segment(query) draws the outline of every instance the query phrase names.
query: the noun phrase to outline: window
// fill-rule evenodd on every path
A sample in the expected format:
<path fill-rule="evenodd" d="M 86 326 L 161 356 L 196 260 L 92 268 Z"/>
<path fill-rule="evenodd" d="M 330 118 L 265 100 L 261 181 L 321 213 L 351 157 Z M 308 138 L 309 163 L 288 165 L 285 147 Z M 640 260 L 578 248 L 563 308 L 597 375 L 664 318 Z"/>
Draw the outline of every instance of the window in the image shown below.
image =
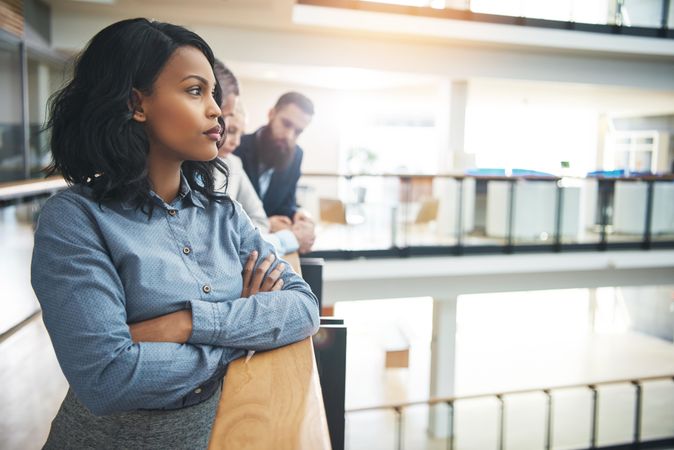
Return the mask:
<path fill-rule="evenodd" d="M 23 109 L 22 100 L 21 65 L 20 46 L 18 42 L 11 42 L 0 37 L 0 100 L 0 148 L 0 182 L 17 180 L 24 178 L 24 134 L 22 113 Z"/>

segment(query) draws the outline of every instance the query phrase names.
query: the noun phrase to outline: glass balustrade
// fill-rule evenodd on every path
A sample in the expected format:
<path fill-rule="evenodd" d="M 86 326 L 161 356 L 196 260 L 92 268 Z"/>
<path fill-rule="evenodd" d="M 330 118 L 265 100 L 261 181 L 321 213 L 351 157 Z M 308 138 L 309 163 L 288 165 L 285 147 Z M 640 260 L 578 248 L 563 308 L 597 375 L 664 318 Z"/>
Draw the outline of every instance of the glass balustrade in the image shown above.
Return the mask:
<path fill-rule="evenodd" d="M 316 253 L 347 252 L 403 251 L 413 254 L 546 250 L 555 251 L 593 246 L 599 248 L 613 245 L 640 248 L 674 243 L 674 177 L 651 177 L 612 179 L 596 178 L 561 178 L 545 176 L 442 176 L 420 175 L 354 175 L 306 174 L 301 178 L 297 201 L 317 219 L 318 237 L 314 249 Z"/>

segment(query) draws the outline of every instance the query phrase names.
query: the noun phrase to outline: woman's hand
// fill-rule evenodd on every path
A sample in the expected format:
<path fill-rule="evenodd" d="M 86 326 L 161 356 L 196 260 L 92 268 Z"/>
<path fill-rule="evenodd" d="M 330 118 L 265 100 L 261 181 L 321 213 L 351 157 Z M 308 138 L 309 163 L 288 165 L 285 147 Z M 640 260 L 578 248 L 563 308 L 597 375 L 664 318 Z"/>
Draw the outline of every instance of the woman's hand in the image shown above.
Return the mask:
<path fill-rule="evenodd" d="M 265 275 L 275 259 L 275 255 L 271 253 L 255 268 L 258 255 L 258 251 L 253 251 L 248 258 L 243 271 L 243 289 L 240 297 L 249 297 L 259 292 L 268 292 L 281 290 L 283 286 L 283 281 L 280 277 L 285 268 L 285 264 L 278 264 L 269 274 Z"/>
<path fill-rule="evenodd" d="M 175 312 L 129 325 L 132 339 L 135 343 L 140 342 L 165 342 L 186 343 L 192 332 L 192 313 L 188 309 Z"/>

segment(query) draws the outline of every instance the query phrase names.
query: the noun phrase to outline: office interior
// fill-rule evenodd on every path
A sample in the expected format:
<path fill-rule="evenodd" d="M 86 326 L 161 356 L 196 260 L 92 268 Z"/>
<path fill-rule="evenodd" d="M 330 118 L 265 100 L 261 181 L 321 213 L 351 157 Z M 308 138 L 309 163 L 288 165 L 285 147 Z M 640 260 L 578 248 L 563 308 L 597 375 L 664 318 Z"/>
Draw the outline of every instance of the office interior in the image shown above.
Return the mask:
<path fill-rule="evenodd" d="M 119 19 L 141 16 L 184 25 L 203 37 L 239 78 L 249 133 L 265 125 L 269 108 L 282 92 L 298 90 L 315 101 L 316 116 L 298 141 L 305 151 L 297 199 L 317 222 L 317 241 L 309 258 L 322 258 L 322 315 L 341 318 L 347 331 L 343 449 L 487 449 L 674 448 L 674 19 L 672 0 L 510 1 L 478 0 L 355 1 L 337 0 L 142 0 L 0 0 L 0 235 L 7 252 L 0 260 L 0 449 L 40 449 L 67 388 L 42 321 L 29 278 L 33 228 L 46 198 L 66 186 L 56 178 L 45 182 L 43 168 L 49 163 L 48 134 L 43 132 L 49 98 L 70 77 L 73 59 L 96 32 Z"/>

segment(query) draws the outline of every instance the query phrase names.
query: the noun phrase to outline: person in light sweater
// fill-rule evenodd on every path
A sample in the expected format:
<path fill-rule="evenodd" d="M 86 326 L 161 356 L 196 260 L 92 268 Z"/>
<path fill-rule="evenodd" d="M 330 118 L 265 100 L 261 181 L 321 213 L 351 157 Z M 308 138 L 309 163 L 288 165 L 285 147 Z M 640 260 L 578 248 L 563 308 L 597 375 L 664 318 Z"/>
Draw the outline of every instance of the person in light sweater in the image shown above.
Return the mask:
<path fill-rule="evenodd" d="M 216 172 L 215 188 L 225 190 L 231 198 L 239 202 L 255 226 L 259 228 L 264 238 L 274 246 L 280 255 L 297 251 L 302 254 L 307 253 L 311 250 L 315 240 L 315 227 L 313 222 L 309 220 L 299 220 L 287 228 L 274 232 L 270 232 L 270 223 L 262 203 L 244 170 L 240 158 L 233 154 L 234 150 L 239 146 L 241 137 L 244 132 L 246 119 L 245 112 L 239 98 L 240 93 L 238 81 L 232 72 L 220 61 L 216 59 L 215 68 L 215 73 L 223 92 L 223 97 L 222 109 L 226 124 L 224 137 L 219 146 L 218 157 L 225 161 L 229 169 L 229 176 L 225 187 L 225 177 Z"/>

